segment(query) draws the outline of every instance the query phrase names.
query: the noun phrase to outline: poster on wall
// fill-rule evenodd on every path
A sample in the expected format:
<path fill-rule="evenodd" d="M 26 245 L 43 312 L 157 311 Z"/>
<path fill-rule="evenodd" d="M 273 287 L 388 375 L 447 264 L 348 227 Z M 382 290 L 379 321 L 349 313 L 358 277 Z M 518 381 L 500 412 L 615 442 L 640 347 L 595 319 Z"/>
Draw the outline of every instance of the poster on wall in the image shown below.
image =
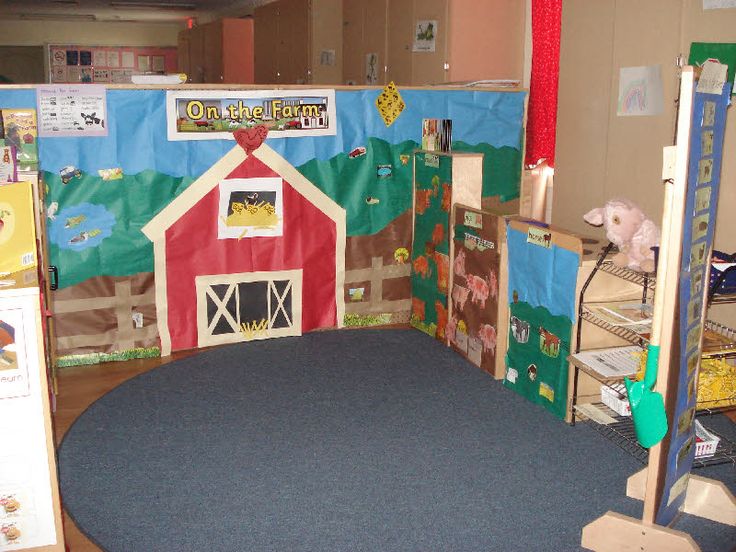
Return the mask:
<path fill-rule="evenodd" d="M 77 137 L 88 136 L 108 136 L 108 131 L 105 123 L 106 113 L 106 90 L 104 86 L 98 85 L 77 86 L 73 85 L 49 85 L 37 87 L 38 122 L 38 128 L 39 136 L 48 137 L 71 136 Z"/>
<path fill-rule="evenodd" d="M 167 126 L 169 140 L 204 140 L 233 139 L 232 132 L 237 129 L 266 125 L 270 138 L 302 136 L 330 136 L 336 134 L 335 90 L 325 89 L 321 90 L 292 90 L 208 91 L 167 91 Z"/>
<path fill-rule="evenodd" d="M 366 56 L 366 75 L 365 84 L 370 85 L 374 85 L 378 84 L 378 53 L 367 53 Z"/>
<path fill-rule="evenodd" d="M 102 83 L 106 82 L 131 83 L 133 74 L 150 72 L 163 73 L 175 73 L 177 69 L 177 49 L 173 47 L 131 46 L 127 47 L 113 46 L 101 46 L 57 45 L 48 45 L 48 80 L 52 83 Z M 125 68 L 113 80 L 111 70 Z"/>
<path fill-rule="evenodd" d="M 719 9 L 736 8 L 736 0 L 703 0 L 703 9 L 706 10 L 715 9 Z"/>
<path fill-rule="evenodd" d="M 50 52 L 51 64 L 54 66 L 66 66 L 66 50 L 62 48 L 51 48 Z"/>
<path fill-rule="evenodd" d="M 663 113 L 663 88 L 660 64 L 653 66 L 627 67 L 620 68 L 619 77 L 619 86 L 617 116 L 642 116 L 657 115 Z"/>
<path fill-rule="evenodd" d="M 417 20 L 415 26 L 414 37 L 412 51 L 415 52 L 435 52 L 436 48 L 436 38 L 438 22 L 437 20 Z"/>

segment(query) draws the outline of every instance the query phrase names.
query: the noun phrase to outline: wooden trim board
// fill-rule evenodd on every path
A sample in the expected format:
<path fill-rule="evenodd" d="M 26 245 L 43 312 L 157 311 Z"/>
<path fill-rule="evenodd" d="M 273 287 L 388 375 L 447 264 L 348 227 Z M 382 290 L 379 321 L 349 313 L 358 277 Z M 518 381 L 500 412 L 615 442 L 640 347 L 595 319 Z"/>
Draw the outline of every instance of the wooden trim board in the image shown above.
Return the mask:
<path fill-rule="evenodd" d="M 599 552 L 694 552 L 701 550 L 689 535 L 683 532 L 660 526 L 646 524 L 639 520 L 610 511 L 584 527 L 582 532 L 581 547 Z"/>
<path fill-rule="evenodd" d="M 736 527 L 736 499 L 723 482 L 691 474 L 690 476 L 683 508 L 683 512 L 723 524 Z M 648 469 L 643 469 L 628 478 L 626 493 L 628 497 L 644 501 Z"/>

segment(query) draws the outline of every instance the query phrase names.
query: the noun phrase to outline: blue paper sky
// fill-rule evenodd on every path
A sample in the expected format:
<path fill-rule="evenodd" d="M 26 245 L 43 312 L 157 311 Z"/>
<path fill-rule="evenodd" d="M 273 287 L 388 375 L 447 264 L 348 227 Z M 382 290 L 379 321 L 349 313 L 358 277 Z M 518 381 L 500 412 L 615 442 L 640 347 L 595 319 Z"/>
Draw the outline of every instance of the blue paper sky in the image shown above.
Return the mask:
<path fill-rule="evenodd" d="M 507 239 L 509 258 L 509 299 L 516 290 L 519 300 L 525 302 L 534 307 L 543 306 L 553 315 L 565 315 L 573 322 L 578 318 L 575 309 L 575 293 L 579 260 L 579 255 L 554 245 L 550 248 L 527 244 L 527 234 L 508 227 Z"/>
<path fill-rule="evenodd" d="M 525 93 L 458 90 L 399 90 L 407 107 L 392 126 L 387 128 L 373 103 L 381 90 L 336 90 L 337 135 L 325 137 L 273 138 L 266 142 L 293 165 L 298 166 L 314 158 L 324 160 L 366 144 L 368 137 L 380 138 L 394 144 L 407 140 L 421 141 L 422 118 L 448 118 L 453 120 L 453 140 L 472 144 L 487 143 L 495 147 L 509 146 L 520 149 Z M 107 125 L 111 135 L 107 137 L 77 137 L 39 138 L 41 169 L 55 173 L 70 164 L 87 173 L 96 173 L 98 169 L 120 167 L 128 174 L 135 174 L 149 168 L 173 176 L 200 176 L 236 143 L 226 140 L 171 142 L 167 140 L 166 121 L 166 93 L 162 90 L 109 90 L 107 96 Z M 0 106 L 8 108 L 36 107 L 35 89 L 0 89 Z"/>

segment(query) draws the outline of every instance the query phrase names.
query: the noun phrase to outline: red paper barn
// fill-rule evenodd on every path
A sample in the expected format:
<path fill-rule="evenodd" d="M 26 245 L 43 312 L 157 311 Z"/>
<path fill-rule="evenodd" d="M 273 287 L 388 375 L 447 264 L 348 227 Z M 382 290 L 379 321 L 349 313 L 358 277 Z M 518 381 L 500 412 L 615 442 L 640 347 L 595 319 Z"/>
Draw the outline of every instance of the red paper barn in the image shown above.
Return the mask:
<path fill-rule="evenodd" d="M 317 328 L 342 326 L 344 311 L 344 291 L 345 211 L 265 144 L 249 155 L 236 146 L 147 224 L 142 230 L 154 244 L 157 313 L 162 356 L 172 351 L 253 339 L 294 335 Z"/>

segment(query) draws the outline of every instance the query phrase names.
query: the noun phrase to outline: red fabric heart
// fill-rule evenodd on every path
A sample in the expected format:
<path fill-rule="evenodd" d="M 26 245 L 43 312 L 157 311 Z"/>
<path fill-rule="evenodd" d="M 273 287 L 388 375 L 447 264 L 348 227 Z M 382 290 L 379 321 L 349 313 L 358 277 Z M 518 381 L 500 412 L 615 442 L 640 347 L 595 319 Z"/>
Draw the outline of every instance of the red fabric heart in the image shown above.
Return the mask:
<path fill-rule="evenodd" d="M 268 133 L 268 128 L 264 125 L 259 125 L 249 128 L 241 128 L 234 131 L 233 134 L 236 141 L 245 151 L 249 155 L 260 146 L 266 138 Z"/>

